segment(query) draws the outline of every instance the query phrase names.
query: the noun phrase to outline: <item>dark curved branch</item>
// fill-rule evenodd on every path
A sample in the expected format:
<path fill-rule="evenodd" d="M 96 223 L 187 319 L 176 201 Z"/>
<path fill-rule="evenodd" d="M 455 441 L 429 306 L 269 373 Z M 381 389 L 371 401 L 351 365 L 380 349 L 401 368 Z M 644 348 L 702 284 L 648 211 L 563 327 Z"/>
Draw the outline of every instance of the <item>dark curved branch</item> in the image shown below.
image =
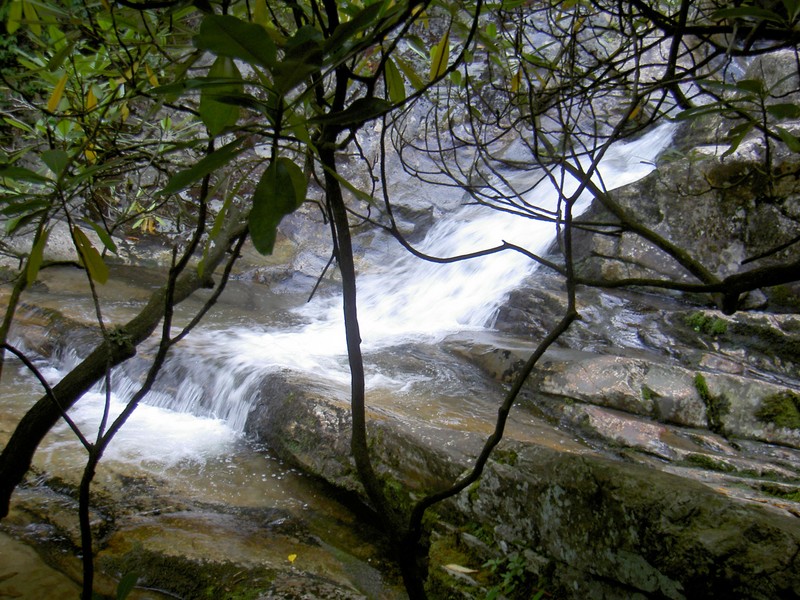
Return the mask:
<path fill-rule="evenodd" d="M 21 351 L 12 345 L 7 343 L 3 343 L 2 347 L 16 356 L 35 377 L 43 388 L 46 395 L 61 412 L 61 417 L 67 424 L 79 440 L 86 450 L 91 450 L 92 445 L 83 434 L 61 405 L 52 388 L 45 378 L 31 360 Z"/>
<path fill-rule="evenodd" d="M 578 315 L 573 305 L 530 356 L 516 378 L 512 387 L 506 395 L 499 409 L 494 431 L 486 441 L 470 472 L 457 482 L 447 489 L 427 496 L 415 505 L 410 518 L 410 525 L 406 540 L 410 545 L 416 543 L 421 534 L 422 519 L 425 511 L 432 506 L 459 493 L 479 479 L 492 452 L 502 439 L 509 414 L 525 382 L 546 350 L 565 332 Z"/>

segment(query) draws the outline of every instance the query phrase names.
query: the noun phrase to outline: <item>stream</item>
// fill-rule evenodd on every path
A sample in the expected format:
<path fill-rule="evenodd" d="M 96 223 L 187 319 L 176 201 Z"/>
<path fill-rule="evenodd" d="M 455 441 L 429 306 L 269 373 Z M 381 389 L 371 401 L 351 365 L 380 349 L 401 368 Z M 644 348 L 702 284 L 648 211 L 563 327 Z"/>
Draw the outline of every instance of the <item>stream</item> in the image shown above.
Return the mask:
<path fill-rule="evenodd" d="M 101 501 L 98 519 L 110 521 L 104 545 L 141 544 L 144 548 L 183 545 L 207 560 L 231 559 L 281 572 L 285 580 L 303 574 L 370 598 L 404 598 L 379 537 L 333 490 L 272 458 L 270 451 L 244 435 L 248 414 L 264 392 L 262 382 L 270 372 L 301 373 L 323 383 L 333 394 L 348 398 L 349 383 L 339 296 L 319 297 L 308 303 L 293 294 L 275 294 L 256 284 L 233 281 L 202 325 L 172 352 L 157 385 L 110 445 L 96 478 L 95 489 Z M 493 318 L 504 297 L 530 275 L 536 265 L 520 253 L 506 252 L 446 266 L 417 260 L 398 248 L 396 257 L 368 267 L 359 277 L 359 316 L 368 375 L 368 401 L 373 410 L 389 410 L 410 421 L 436 421 L 454 430 L 489 432 L 503 388 L 440 346 L 449 336 L 490 337 Z M 12 513 L 0 532 L 0 597 L 71 598 L 78 594 L 76 560 L 55 527 L 36 523 L 36 513 L 52 517 L 55 510 L 77 521 L 76 514 L 32 485 L 16 492 Z M 420 250 L 436 256 L 451 256 L 508 241 L 541 254 L 553 240 L 553 225 L 468 204 L 431 228 Z M 39 282 L 23 298 L 29 305 L 53 309 L 87 325 L 96 319 L 80 272 L 71 268 L 43 270 Z M 671 140 L 671 128 L 659 128 L 636 142 L 613 146 L 601 163 L 602 184 L 609 190 L 640 178 L 652 170 L 654 160 Z M 159 274 L 148 269 L 115 266 L 109 283 L 99 288 L 105 320 L 120 323 L 135 314 L 159 282 Z M 86 455 L 67 426 L 61 423 L 48 436 L 35 457 L 34 472 L 43 479 L 54 476 L 71 483 L 77 482 Z M 92 437 L 108 397 L 112 414 L 117 414 L 135 391 L 142 372 L 135 366 L 115 370 L 111 395 L 96 387 L 69 412 L 82 431 Z M 7 440 L 19 418 L 41 392 L 36 381 L 18 362 L 11 360 L 3 375 L 0 403 L 0 444 Z M 53 359 L 36 363 L 51 384 L 76 364 L 85 348 L 67 346 Z M 559 443 L 557 433 L 522 411 L 509 426 L 511 434 Z M 558 194 L 547 184 L 529 191 L 530 200 L 556 208 Z M 191 316 L 209 292 L 201 292 L 178 307 L 177 324 Z M 138 590 L 131 598 L 173 597 L 154 590 Z M 34 545 L 45 560 L 41 561 L 20 540 Z M 590 198 L 583 198 L 575 212 L 587 208 Z M 67 576 L 55 572 L 46 563 L 56 564 Z M 65 523 L 63 529 L 76 531 L 77 523 Z M 115 508 L 104 512 L 103 501 Z M 42 596 L 43 580 L 50 592 Z"/>

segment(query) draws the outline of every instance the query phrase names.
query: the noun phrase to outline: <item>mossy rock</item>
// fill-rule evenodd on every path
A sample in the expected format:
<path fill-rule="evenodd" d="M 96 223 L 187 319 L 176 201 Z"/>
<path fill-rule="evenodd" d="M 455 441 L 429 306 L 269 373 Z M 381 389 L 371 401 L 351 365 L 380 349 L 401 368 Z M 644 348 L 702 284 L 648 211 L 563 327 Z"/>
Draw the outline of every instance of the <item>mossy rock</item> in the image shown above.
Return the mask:
<path fill-rule="evenodd" d="M 151 552 L 140 545 L 136 545 L 122 557 L 103 556 L 100 561 L 101 568 L 107 573 L 131 573 L 140 574 L 139 584 L 149 588 L 164 590 L 181 598 L 207 598 L 217 600 L 252 600 L 261 596 L 270 586 L 277 574 L 274 570 L 258 567 L 244 570 L 240 564 L 228 562 L 200 561 L 177 556 L 167 556 L 159 552 Z"/>
<path fill-rule="evenodd" d="M 787 390 L 767 397 L 762 400 L 760 405 L 755 414 L 756 418 L 765 423 L 771 423 L 778 427 L 792 429 L 800 429 L 800 394 Z"/>

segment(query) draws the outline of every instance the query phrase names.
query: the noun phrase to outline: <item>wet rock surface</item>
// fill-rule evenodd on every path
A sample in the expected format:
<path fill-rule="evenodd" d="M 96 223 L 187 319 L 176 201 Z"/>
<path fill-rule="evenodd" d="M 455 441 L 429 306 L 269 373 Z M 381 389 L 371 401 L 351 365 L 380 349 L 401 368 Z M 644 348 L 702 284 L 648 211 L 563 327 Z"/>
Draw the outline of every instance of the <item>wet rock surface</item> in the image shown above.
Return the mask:
<path fill-rule="evenodd" d="M 580 288 L 577 309 L 581 316 L 542 358 L 523 389 L 500 447 L 495 451 L 480 482 L 431 511 L 431 584 L 441 596 L 484 598 L 495 581 L 515 564 L 557 598 L 799 598 L 800 586 L 800 322 L 797 286 L 784 285 L 748 294 L 736 315 L 723 315 L 705 298 L 641 290 L 612 292 Z M 132 567 L 145 570 L 151 586 L 198 598 L 208 591 L 224 595 L 243 582 L 255 584 L 261 598 L 390 598 L 368 558 L 382 550 L 351 537 L 334 550 L 296 513 L 198 499 L 184 490 L 167 493 L 168 481 L 127 480 L 97 503 L 95 522 L 104 586 Z M 498 313 L 494 333 L 455 335 L 434 346 L 407 345 L 368 359 L 381 375 L 416 371 L 445 388 L 413 383 L 402 389 L 370 389 L 370 437 L 378 471 L 400 506 L 451 483 L 468 469 L 492 429 L 498 405 L 535 345 L 563 315 L 566 297 L 560 281 L 538 272 L 526 286 L 514 292 Z M 776 178 L 768 200 L 755 164 L 757 144 L 745 143 L 732 158 L 723 161 L 709 144 L 615 194 L 622 206 L 640 208 L 645 222 L 662 235 L 693 250 L 695 258 L 722 276 L 735 270 L 743 259 L 763 253 L 796 235 L 798 180 L 793 176 Z M 246 432 L 284 461 L 332 485 L 325 493 L 361 494 L 349 451 L 348 387 L 284 369 L 260 381 L 260 398 L 247 416 Z M 73 481 L 63 486 L 52 479 L 33 480 L 18 494 L 15 511 L 4 530 L 45 549 L 47 560 L 74 579 L 79 579 Z M 294 293 L 315 279 L 328 261 L 327 232 L 309 215 L 298 213 L 286 222 L 273 259 L 245 261 L 237 277 Z M 587 277 L 687 276 L 659 252 L 625 233 L 620 236 L 579 236 L 580 272 Z M 76 330 L 90 344 L 94 331 L 39 309 L 26 310 L 15 334 L 28 348 L 46 357 L 73 343 Z M 428 215 L 409 202 L 404 214 L 424 226 Z M 798 251 L 796 243 L 767 260 L 791 259 Z M 363 247 L 384 242 L 366 233 L 355 242 Z M 692 190 L 697 207 L 686 211 L 685 191 Z M 587 216 L 605 220 L 608 216 L 596 208 Z M 287 560 L 302 543 L 302 559 Z M 797 171 L 791 160 L 776 168 Z M 297 241 L 312 240 L 298 252 Z M 342 548 L 357 549 L 344 558 Z"/>
<path fill-rule="evenodd" d="M 130 598 L 142 600 L 168 598 L 286 598 L 305 593 L 307 598 L 397 598 L 396 592 L 385 581 L 392 569 L 377 558 L 382 552 L 367 539 L 370 526 L 363 523 L 357 533 L 346 510 L 341 511 L 342 522 L 320 519 L 312 510 L 302 511 L 256 506 L 237 506 L 223 500 L 203 500 L 165 480 L 116 473 L 94 486 L 91 517 L 96 557 L 96 592 L 113 597 L 119 580 L 129 573 L 138 576 L 138 583 Z M 16 492 L 11 513 L 2 523 L 3 533 L 34 547 L 44 562 L 63 576 L 58 584 L 66 590 L 82 580 L 75 481 L 56 479 L 44 473 L 31 479 Z M 12 584 L 16 572 L 3 553 L 0 565 Z M 30 597 L 32 587 L 26 582 L 21 597 Z"/>
<path fill-rule="evenodd" d="M 800 322 L 796 314 L 753 311 L 727 316 L 704 304 L 643 292 L 608 293 L 581 289 L 578 300 L 581 319 L 544 355 L 522 392 L 500 447 L 496 450 L 480 483 L 432 511 L 428 520 L 432 528 L 431 579 L 435 588 L 483 598 L 493 581 L 486 561 L 516 557 L 530 577 L 541 578 L 547 591 L 561 598 L 618 598 L 797 597 L 800 593 L 797 558 L 800 547 L 800 427 L 798 412 Z M 302 519 L 286 511 L 237 507 L 159 491 L 170 487 L 166 481 L 126 479 L 114 496 L 98 497 L 96 520 L 102 588 L 112 592 L 115 578 L 135 567 L 147 572 L 146 586 L 200 598 L 209 589 L 226 592 L 245 582 L 263 591 L 261 597 L 380 598 L 379 574 L 363 576 L 372 548 L 332 565 L 320 555 L 330 552 Z M 404 391 L 375 389 L 370 392 L 370 436 L 379 471 L 401 506 L 452 481 L 468 469 L 491 430 L 498 403 L 535 344 L 563 311 L 564 295 L 557 283 L 542 276 L 528 288 L 515 292 L 498 317 L 496 333 L 455 335 L 434 346 L 407 345 L 369 358 L 371 368 L 389 377 L 420 371 L 439 385 L 436 392 L 419 382 Z M 351 494 L 361 493 L 349 452 L 348 386 L 285 370 L 265 377 L 245 427 L 248 435 L 265 443 L 278 458 Z M 73 484 L 61 486 L 51 479 L 46 486 L 35 480 L 19 494 L 15 512 L 5 530 L 44 549 L 48 563 L 79 580 Z M 50 310 L 24 308 L 17 336 L 45 357 L 75 341 L 74 331 L 92 341 L 95 332 Z M 287 561 L 301 543 L 304 564 Z M 452 570 L 452 565 L 467 567 L 471 574 Z M 362 573 L 353 586 L 350 572 Z"/>

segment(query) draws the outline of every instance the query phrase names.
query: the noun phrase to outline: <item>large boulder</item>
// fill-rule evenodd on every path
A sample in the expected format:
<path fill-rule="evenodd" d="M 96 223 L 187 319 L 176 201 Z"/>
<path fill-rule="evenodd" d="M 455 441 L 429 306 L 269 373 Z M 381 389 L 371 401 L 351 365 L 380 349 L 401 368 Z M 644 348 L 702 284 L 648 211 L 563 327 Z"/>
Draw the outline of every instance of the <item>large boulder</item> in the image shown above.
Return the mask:
<path fill-rule="evenodd" d="M 483 561 L 501 548 L 521 550 L 527 572 L 547 578 L 547 590 L 561 598 L 612 598 L 625 597 L 702 598 L 739 596 L 751 598 L 800 597 L 800 521 L 787 511 L 734 498 L 691 479 L 628 461 L 613 460 L 605 451 L 564 445 L 560 448 L 510 439 L 502 445 L 480 482 L 445 505 L 434 509 L 441 520 L 432 526 L 442 536 L 477 527 L 490 534 L 492 546 L 468 556 L 466 568 L 478 574 Z M 311 393 L 305 383 L 283 378 L 269 387 L 281 396 L 270 401 L 274 408 L 255 411 L 249 431 L 272 441 L 281 456 L 311 472 L 358 493 L 348 448 L 350 424 L 347 410 L 327 393 Z M 383 412 L 370 421 L 371 445 L 379 471 L 389 484 L 398 482 L 415 497 L 438 488 L 468 469 L 483 440 L 481 435 L 444 428 Z M 443 568 L 434 552 L 432 568 L 439 578 Z M 407 502 L 392 496 L 402 507 Z M 477 580 L 471 592 L 477 594 Z"/>

